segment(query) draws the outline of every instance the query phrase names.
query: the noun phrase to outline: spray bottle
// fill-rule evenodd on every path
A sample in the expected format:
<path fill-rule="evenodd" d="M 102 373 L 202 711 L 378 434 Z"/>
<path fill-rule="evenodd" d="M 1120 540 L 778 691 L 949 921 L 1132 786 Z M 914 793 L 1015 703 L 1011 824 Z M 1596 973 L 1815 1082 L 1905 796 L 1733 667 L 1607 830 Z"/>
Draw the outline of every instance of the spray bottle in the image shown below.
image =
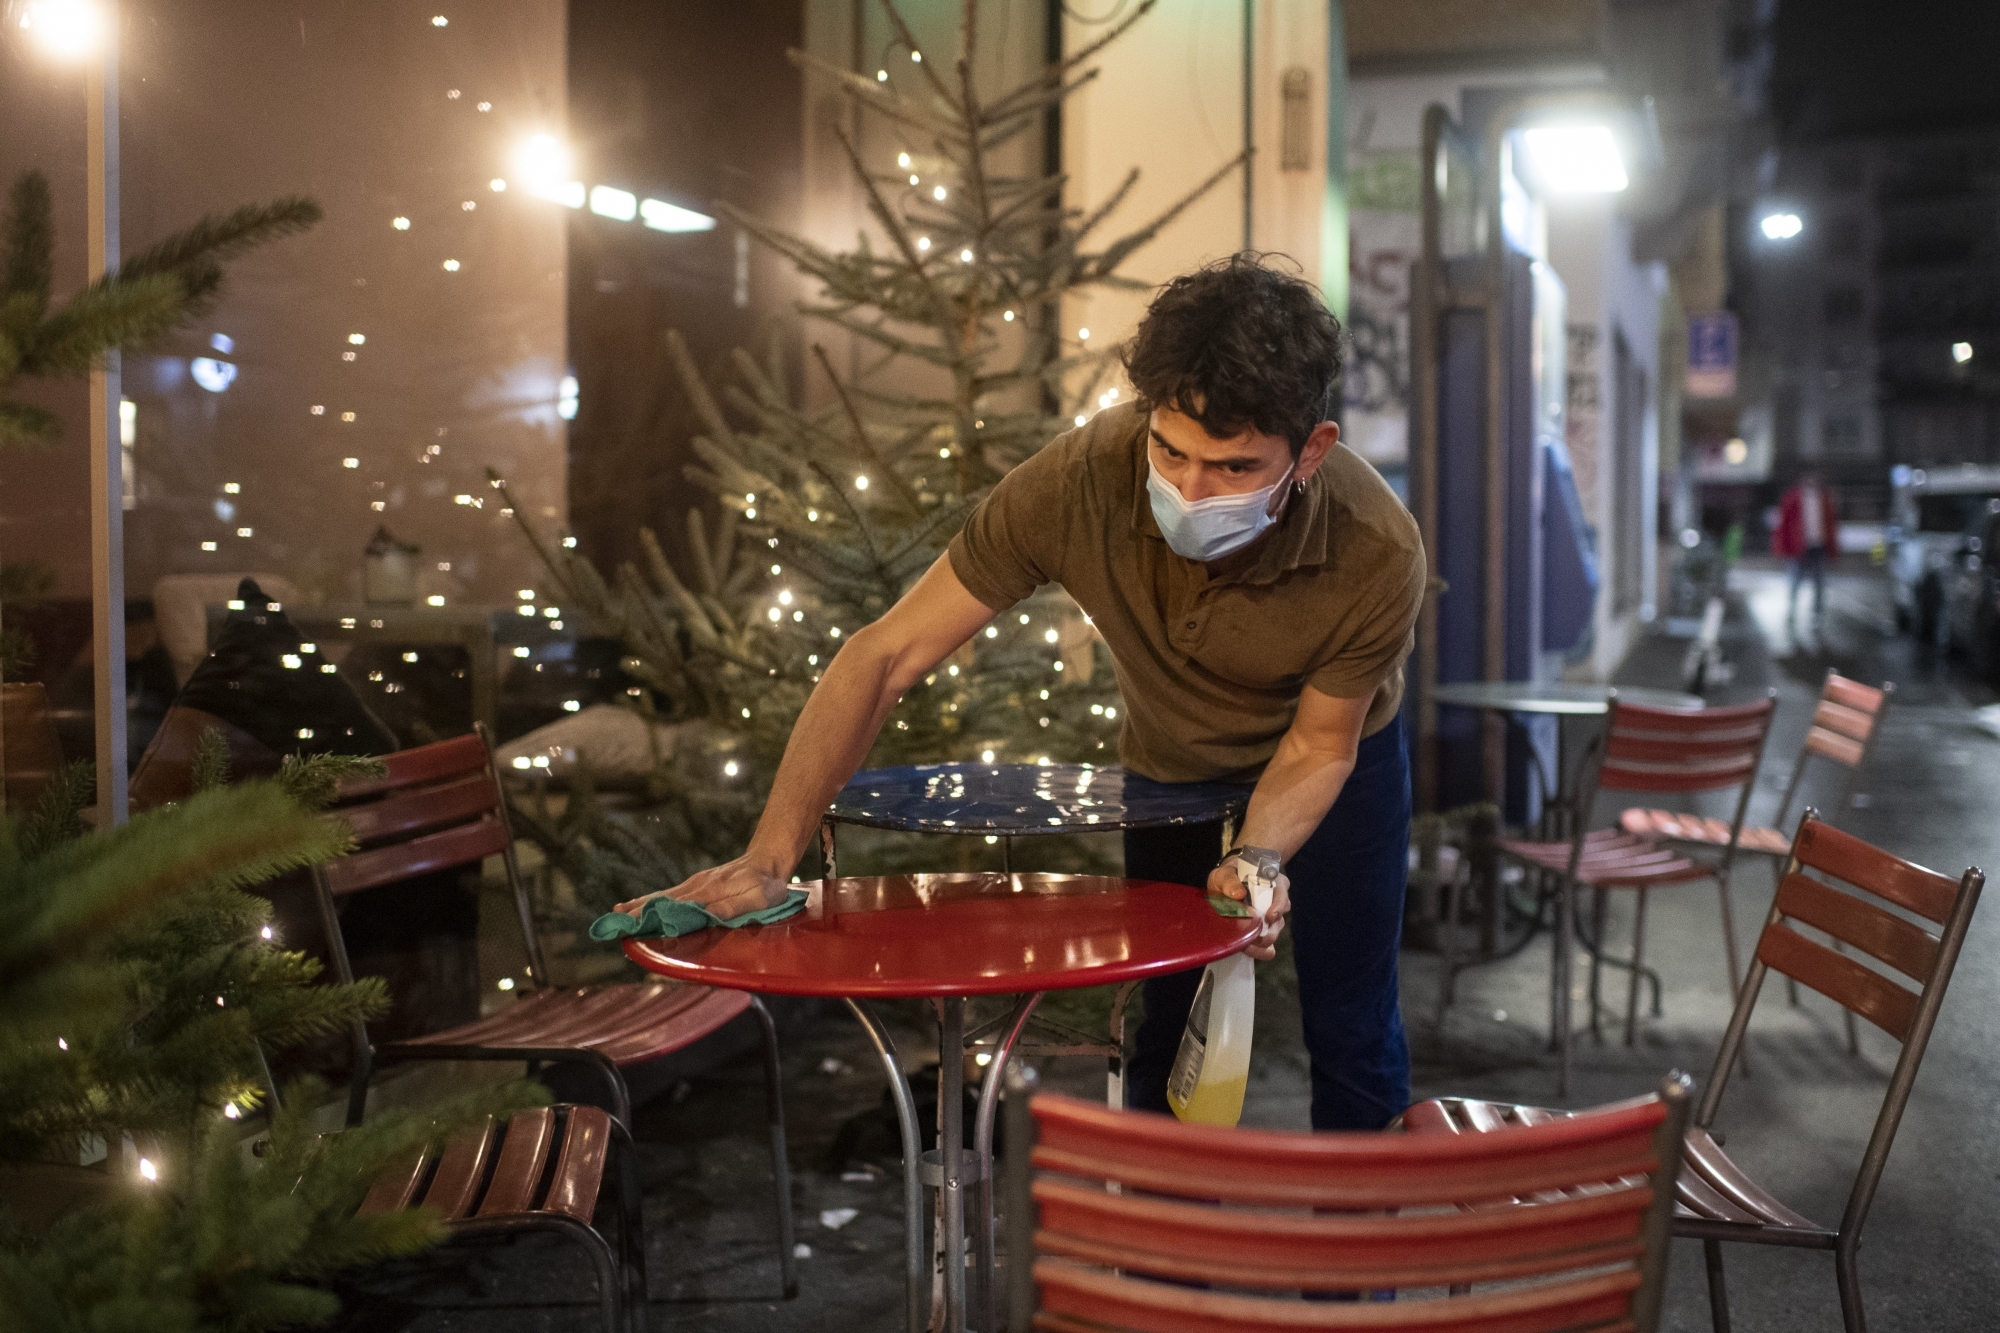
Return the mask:
<path fill-rule="evenodd" d="M 1208 965 L 1198 989 L 1168 1083 L 1167 1102 L 1179 1120 L 1232 1127 L 1240 1120 L 1249 1069 L 1255 1001 L 1254 961 L 1240 952 Z M 1261 926 L 1271 905 L 1278 869 L 1278 856 L 1269 850 L 1244 848 L 1234 853 L 1230 861 L 1249 894 L 1251 910 Z"/>

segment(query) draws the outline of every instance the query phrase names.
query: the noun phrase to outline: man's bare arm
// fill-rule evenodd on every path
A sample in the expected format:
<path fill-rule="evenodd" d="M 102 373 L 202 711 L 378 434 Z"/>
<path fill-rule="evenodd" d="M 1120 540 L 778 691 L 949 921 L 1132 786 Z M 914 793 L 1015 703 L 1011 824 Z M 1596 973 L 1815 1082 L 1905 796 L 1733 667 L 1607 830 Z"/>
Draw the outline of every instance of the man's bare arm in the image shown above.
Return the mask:
<path fill-rule="evenodd" d="M 778 904 L 786 893 L 787 879 L 813 837 L 825 809 L 863 761 L 901 695 L 996 614 L 966 589 L 942 556 L 882 618 L 854 633 L 828 666 L 796 722 L 758 826 L 744 855 L 695 875 L 666 894 L 701 903 L 724 919 Z M 620 910 L 637 914 L 644 898 L 620 904 Z"/>
<path fill-rule="evenodd" d="M 1337 799 L 1355 765 L 1361 733 L 1372 697 L 1349 699 L 1332 697 L 1308 686 L 1303 691 L 1294 720 L 1254 790 L 1237 842 L 1242 845 L 1273 849 L 1287 862 L 1312 834 Z M 1284 915 L 1289 912 L 1289 880 L 1281 874 L 1263 934 L 1246 952 L 1257 958 L 1272 958 Z M 1232 867 L 1219 866 L 1209 875 L 1209 891 L 1241 900 L 1248 896 Z"/>

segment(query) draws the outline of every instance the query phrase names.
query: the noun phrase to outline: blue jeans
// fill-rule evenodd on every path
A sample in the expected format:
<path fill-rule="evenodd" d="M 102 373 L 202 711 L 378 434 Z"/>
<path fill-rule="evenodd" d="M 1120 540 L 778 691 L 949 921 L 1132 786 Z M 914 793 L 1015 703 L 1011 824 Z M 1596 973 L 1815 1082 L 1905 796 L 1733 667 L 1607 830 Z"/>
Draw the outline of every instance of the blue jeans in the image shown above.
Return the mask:
<path fill-rule="evenodd" d="M 1312 1084 L 1311 1122 L 1314 1129 L 1377 1130 L 1403 1111 L 1409 1102 L 1409 1058 L 1398 999 L 1398 965 L 1411 811 L 1409 766 L 1402 717 L 1360 743 L 1355 769 L 1320 825 L 1286 866 L 1293 908 L 1286 927 L 1291 932 Z M 1144 991 L 1144 1013 L 1126 1072 L 1126 1103 L 1132 1108 L 1167 1112 L 1166 1085 L 1201 975 L 1199 969 L 1148 981 Z M 1126 831 L 1126 877 L 1203 886 L 1220 853 L 1220 823 Z"/>
<path fill-rule="evenodd" d="M 1817 619 L 1823 612 L 1824 581 L 1827 551 L 1826 547 L 1810 547 L 1792 560 L 1790 566 L 1788 618 L 1796 616 L 1798 599 L 1802 581 L 1810 581 L 1812 593 L 1812 613 Z"/>

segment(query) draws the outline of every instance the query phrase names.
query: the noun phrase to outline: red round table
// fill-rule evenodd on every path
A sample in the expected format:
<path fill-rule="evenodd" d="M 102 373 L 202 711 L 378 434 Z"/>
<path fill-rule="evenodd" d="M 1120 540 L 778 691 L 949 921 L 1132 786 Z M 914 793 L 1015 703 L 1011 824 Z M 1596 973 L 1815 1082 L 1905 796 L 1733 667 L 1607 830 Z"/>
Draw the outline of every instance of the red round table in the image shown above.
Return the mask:
<path fill-rule="evenodd" d="M 940 1074 L 938 1174 L 945 1256 L 964 1253 L 963 1191 L 969 1175 L 979 1183 L 977 1288 L 983 1330 L 994 1330 L 991 1130 L 1004 1068 L 1033 1008 L 1043 992 L 1121 983 L 1196 968 L 1241 950 L 1257 934 L 1254 919 L 1217 915 L 1200 888 L 1086 875 L 974 873 L 834 879 L 803 884 L 809 895 L 805 910 L 779 924 L 710 930 L 674 939 L 627 939 L 625 953 L 643 968 L 684 982 L 763 993 L 834 997 L 845 1000 L 867 1032 L 887 1072 L 901 1127 L 904 1153 L 909 1327 L 916 1333 L 926 1328 L 922 1210 L 924 1165 L 911 1090 L 890 1035 L 866 1002 L 876 998 L 926 998 L 940 1002 Z M 1020 995 L 982 1080 L 971 1161 L 962 1154 L 963 1006 L 966 996 Z M 946 1263 L 944 1277 L 945 1330 L 960 1333 L 967 1327 L 963 1263 Z"/>

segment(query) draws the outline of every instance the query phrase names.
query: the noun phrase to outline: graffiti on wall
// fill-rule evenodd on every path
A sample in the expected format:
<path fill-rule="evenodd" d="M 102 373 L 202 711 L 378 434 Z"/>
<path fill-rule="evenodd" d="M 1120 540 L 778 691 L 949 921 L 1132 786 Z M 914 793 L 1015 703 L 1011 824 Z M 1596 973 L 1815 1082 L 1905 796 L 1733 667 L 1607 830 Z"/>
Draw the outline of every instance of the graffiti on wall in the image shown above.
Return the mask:
<path fill-rule="evenodd" d="M 1350 255 L 1349 356 L 1344 385 L 1345 439 L 1349 446 L 1377 465 L 1403 465 L 1408 452 L 1410 266 L 1421 252 L 1418 154 L 1413 150 L 1352 150 L 1349 156 Z"/>

